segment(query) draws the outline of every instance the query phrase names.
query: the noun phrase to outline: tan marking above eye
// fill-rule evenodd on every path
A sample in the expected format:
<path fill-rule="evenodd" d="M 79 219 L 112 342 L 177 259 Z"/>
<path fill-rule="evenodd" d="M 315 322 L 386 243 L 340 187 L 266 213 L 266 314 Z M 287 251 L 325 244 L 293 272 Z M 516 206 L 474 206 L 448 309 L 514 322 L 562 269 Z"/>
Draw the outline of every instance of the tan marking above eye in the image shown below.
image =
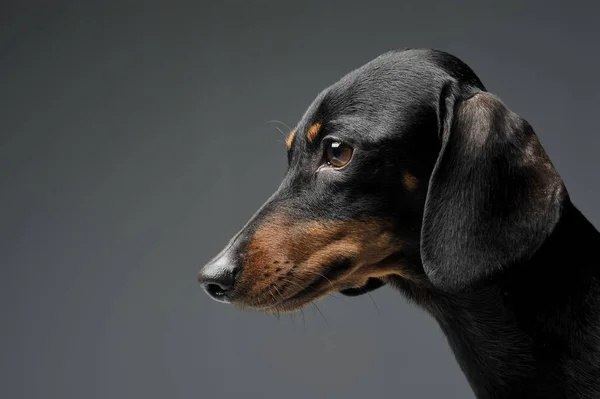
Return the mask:
<path fill-rule="evenodd" d="M 326 159 L 329 164 L 335 167 L 341 167 L 347 164 L 352 158 L 353 150 L 350 146 L 337 142 L 332 142 L 327 145 L 326 154 Z"/>
<path fill-rule="evenodd" d="M 320 131 L 321 125 L 320 121 L 316 123 L 312 124 L 309 128 L 307 132 L 307 137 L 309 142 L 311 142 L 315 139 L 316 139 Z"/>
<path fill-rule="evenodd" d="M 418 185 L 418 179 L 413 175 L 407 172 L 406 171 L 403 175 L 403 184 L 406 189 L 411 192 L 415 191 Z"/>
<path fill-rule="evenodd" d="M 296 132 L 294 131 L 292 131 L 287 138 L 285 144 L 286 142 L 286 146 L 289 150 L 291 148 L 293 141 L 295 137 Z"/>

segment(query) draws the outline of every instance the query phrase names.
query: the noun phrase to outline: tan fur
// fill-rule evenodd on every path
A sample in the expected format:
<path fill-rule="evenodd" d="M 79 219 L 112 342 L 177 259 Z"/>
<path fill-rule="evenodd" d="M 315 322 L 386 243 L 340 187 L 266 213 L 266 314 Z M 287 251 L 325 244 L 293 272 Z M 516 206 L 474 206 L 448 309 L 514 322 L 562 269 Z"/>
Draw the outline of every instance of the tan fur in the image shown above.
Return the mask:
<path fill-rule="evenodd" d="M 288 149 L 290 149 L 293 143 L 293 141 L 295 137 L 295 131 L 292 131 L 287 138 L 285 143 L 286 143 L 287 150 Z"/>
<path fill-rule="evenodd" d="M 320 131 L 321 125 L 320 121 L 316 123 L 312 124 L 309 128 L 307 132 L 308 141 L 311 142 L 315 139 L 316 139 Z"/>
<path fill-rule="evenodd" d="M 398 251 L 403 244 L 391 234 L 391 226 L 381 220 L 373 219 L 354 221 L 294 221 L 282 216 L 274 216 L 267 219 L 258 229 L 246 247 L 242 262 L 242 270 L 237 284 L 236 295 L 251 307 L 281 311 L 294 310 L 329 293 L 343 289 L 364 286 L 370 277 L 382 277 L 396 274 L 405 276 L 405 269 L 397 259 L 391 262 L 392 255 Z M 350 268 L 335 277 L 326 278 L 323 268 L 341 257 L 352 259 Z M 317 281 L 324 282 L 315 291 L 306 293 L 307 299 L 299 298 L 296 302 L 280 305 L 282 301 L 293 297 L 304 289 Z"/>
<path fill-rule="evenodd" d="M 418 183 L 418 179 L 413 175 L 407 172 L 406 171 L 403 175 L 403 184 L 406 189 L 411 192 L 413 192 L 417 189 Z"/>

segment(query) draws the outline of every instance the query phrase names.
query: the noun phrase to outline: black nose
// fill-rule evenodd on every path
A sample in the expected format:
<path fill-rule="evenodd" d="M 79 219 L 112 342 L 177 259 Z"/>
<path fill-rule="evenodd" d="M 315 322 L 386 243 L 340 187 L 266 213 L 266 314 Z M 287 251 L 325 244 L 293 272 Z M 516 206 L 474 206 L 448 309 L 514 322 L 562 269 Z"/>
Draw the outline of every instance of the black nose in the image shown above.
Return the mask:
<path fill-rule="evenodd" d="M 235 265 L 231 262 L 229 260 L 227 256 L 221 256 L 212 261 L 203 268 L 198 275 L 198 281 L 209 296 L 218 301 L 228 303 L 231 301 L 231 294 L 233 290 L 237 274 Z"/>

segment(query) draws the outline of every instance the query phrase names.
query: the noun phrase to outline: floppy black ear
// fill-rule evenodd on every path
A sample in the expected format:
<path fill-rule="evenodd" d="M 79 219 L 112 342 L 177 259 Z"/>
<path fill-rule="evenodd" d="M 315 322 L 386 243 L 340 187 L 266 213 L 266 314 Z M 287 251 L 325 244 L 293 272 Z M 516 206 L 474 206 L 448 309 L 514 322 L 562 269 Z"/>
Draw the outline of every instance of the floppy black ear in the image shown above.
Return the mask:
<path fill-rule="evenodd" d="M 491 277 L 497 272 L 532 256 L 553 230 L 560 215 L 562 201 L 567 194 L 561 179 L 548 158 L 530 125 L 522 118 L 508 109 L 496 96 L 486 92 L 478 92 L 465 99 L 442 101 L 447 115 L 442 122 L 442 147 L 429 183 L 421 235 L 421 253 L 425 272 L 434 285 L 443 290 L 456 291 L 465 290 Z"/>

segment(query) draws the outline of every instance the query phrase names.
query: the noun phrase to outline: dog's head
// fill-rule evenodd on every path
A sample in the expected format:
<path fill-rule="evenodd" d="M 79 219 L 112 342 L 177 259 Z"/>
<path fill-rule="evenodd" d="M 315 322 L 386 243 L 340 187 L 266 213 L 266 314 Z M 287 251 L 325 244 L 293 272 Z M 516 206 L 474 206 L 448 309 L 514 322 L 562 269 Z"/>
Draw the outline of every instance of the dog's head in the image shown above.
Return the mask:
<path fill-rule="evenodd" d="M 380 287 L 392 276 L 447 291 L 465 290 L 489 280 L 508 267 L 532 255 L 553 229 L 559 216 L 562 199 L 568 194 L 528 122 L 506 108 L 498 98 L 488 93 L 473 71 L 454 56 L 434 50 L 406 50 L 387 53 L 349 74 L 320 94 L 287 139 L 289 167 L 281 186 L 224 249 L 199 273 L 199 281 L 213 298 L 245 307 L 270 311 L 295 310 L 331 292 L 338 291 L 348 295 L 356 295 Z"/>

